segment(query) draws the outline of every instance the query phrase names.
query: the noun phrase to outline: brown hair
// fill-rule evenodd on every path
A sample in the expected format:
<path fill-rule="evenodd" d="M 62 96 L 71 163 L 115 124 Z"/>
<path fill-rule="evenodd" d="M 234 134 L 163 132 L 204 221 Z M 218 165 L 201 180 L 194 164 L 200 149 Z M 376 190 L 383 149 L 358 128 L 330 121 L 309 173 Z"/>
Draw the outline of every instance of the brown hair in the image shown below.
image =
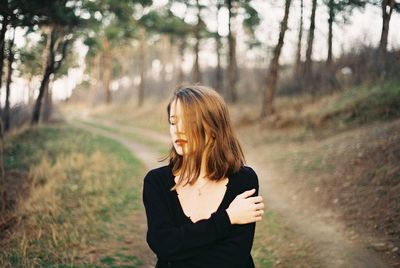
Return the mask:
<path fill-rule="evenodd" d="M 173 174 L 179 173 L 180 177 L 176 186 L 182 184 L 184 180 L 192 184 L 196 181 L 200 173 L 201 164 L 203 152 L 206 152 L 205 158 L 206 162 L 206 176 L 212 180 L 219 180 L 224 178 L 230 173 L 237 172 L 244 163 L 244 155 L 238 140 L 233 131 L 227 107 L 222 97 L 214 90 L 208 87 L 195 85 L 183 87 L 176 90 L 167 107 L 168 119 L 169 121 L 172 102 L 179 100 L 183 111 L 183 124 L 188 141 L 188 150 L 184 151 L 184 155 L 178 155 L 173 146 L 171 148 L 168 156 Z M 209 138 L 206 143 L 206 132 Z"/>

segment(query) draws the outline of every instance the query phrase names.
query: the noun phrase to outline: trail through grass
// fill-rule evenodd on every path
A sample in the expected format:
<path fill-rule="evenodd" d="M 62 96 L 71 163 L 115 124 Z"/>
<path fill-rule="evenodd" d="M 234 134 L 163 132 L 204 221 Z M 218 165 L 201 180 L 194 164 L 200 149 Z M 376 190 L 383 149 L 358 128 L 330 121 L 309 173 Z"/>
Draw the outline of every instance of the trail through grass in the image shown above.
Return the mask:
<path fill-rule="evenodd" d="M 140 184 L 144 171 L 138 160 L 124 147 L 111 139 L 94 135 L 65 125 L 57 125 L 27 129 L 9 138 L 5 146 L 5 166 L 7 173 L 7 180 L 11 183 L 16 172 L 22 176 L 29 187 L 13 212 L 8 215 L 15 218 L 17 224 L 4 237 L 0 246 L 0 267 L 140 267 L 142 262 L 131 249 L 129 239 L 133 224 L 131 215 L 138 211 L 141 205 Z"/>

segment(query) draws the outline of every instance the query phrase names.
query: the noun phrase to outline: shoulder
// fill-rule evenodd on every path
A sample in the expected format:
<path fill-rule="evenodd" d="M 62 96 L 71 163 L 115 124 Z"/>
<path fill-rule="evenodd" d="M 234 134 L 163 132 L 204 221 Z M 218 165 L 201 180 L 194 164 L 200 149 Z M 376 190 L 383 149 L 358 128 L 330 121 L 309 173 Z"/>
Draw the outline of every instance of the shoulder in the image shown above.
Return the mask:
<path fill-rule="evenodd" d="M 165 178 L 172 175 L 172 171 L 170 166 L 168 165 L 166 165 L 164 166 L 149 170 L 147 174 L 145 175 L 144 179 L 144 183 L 146 184 L 150 183 L 153 184 L 157 184 L 161 183 L 164 178 L 165 181 Z"/>
<path fill-rule="evenodd" d="M 230 175 L 229 177 L 232 182 L 233 183 L 239 187 L 245 189 L 258 188 L 258 177 L 255 171 L 251 167 L 247 166 L 242 166 L 238 171 Z"/>

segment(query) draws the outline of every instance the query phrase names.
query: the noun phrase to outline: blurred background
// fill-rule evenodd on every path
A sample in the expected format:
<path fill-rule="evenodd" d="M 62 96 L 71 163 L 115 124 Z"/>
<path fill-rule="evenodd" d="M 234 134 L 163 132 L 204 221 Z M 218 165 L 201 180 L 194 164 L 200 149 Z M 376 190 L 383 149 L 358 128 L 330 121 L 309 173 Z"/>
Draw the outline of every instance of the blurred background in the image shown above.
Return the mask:
<path fill-rule="evenodd" d="M 400 267 L 400 32 L 400 2 L 396 0 L 77 0 L 0 0 L 0 112 L 1 116 L 0 187 L 0 267 L 154 267 L 155 258 L 145 242 L 146 221 L 141 200 L 142 179 L 148 170 L 167 163 L 156 161 L 167 154 L 170 145 L 165 107 L 175 89 L 184 84 L 202 84 L 213 88 L 226 99 L 238 137 L 243 146 L 248 164 L 257 172 L 267 207 L 265 219 L 258 224 L 252 254 L 258 267 Z"/>

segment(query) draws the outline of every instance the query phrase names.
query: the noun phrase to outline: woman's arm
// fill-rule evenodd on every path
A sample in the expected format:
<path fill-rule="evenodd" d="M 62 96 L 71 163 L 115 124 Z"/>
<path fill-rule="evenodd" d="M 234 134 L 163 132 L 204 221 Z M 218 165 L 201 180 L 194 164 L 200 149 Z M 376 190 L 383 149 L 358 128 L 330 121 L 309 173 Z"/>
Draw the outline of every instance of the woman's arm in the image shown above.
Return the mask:
<path fill-rule="evenodd" d="M 238 268 L 249 267 L 250 258 L 250 254 L 253 242 L 255 229 L 255 223 L 249 223 L 251 224 L 240 225 L 236 225 L 233 231 L 232 230 L 229 236 L 224 239 L 213 244 L 200 254 L 195 257 L 199 259 L 204 267 L 223 267 Z"/>
<path fill-rule="evenodd" d="M 236 268 L 253 267 L 250 253 L 253 243 L 256 223 L 249 223 L 247 224 L 233 224 L 230 233 L 223 238 L 208 246 L 203 248 L 203 250 L 196 255 L 194 255 L 186 260 L 184 262 L 188 264 L 188 268 L 192 264 L 201 264 L 201 267 L 223 267 Z M 247 171 L 241 175 L 240 183 L 236 183 L 234 187 L 235 191 L 239 193 L 253 188 L 256 189 L 255 196 L 257 196 L 259 187 L 257 174 L 251 169 L 247 167 Z M 232 201 L 230 208 L 234 202 Z"/>
<path fill-rule="evenodd" d="M 144 179 L 143 200 L 145 206 L 148 224 L 147 241 L 150 247 L 157 255 L 161 259 L 179 259 L 187 255 L 188 251 L 214 242 L 226 236 L 231 231 L 231 223 L 226 210 L 220 210 L 212 214 L 210 218 L 205 220 L 201 220 L 195 223 L 190 224 L 186 224 L 180 227 L 176 227 L 168 210 L 167 201 L 163 199 L 165 194 L 158 183 L 154 183 L 156 174 L 149 172 Z"/>

